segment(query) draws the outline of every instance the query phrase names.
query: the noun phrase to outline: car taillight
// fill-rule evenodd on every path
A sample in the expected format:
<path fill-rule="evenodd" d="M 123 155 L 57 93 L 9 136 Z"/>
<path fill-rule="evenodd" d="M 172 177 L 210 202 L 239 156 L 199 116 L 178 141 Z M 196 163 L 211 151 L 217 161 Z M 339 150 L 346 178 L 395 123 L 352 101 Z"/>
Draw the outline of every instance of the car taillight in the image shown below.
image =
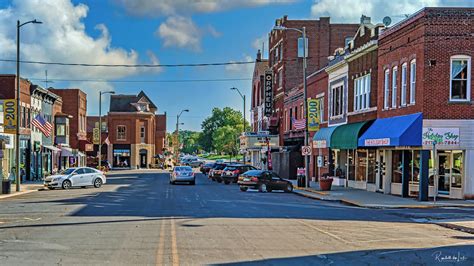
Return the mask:
<path fill-rule="evenodd" d="M 235 174 L 239 174 L 240 171 L 237 169 L 233 171 L 234 176 Z"/>
<path fill-rule="evenodd" d="M 252 177 L 251 180 L 253 182 L 258 182 L 258 178 L 256 177 Z"/>

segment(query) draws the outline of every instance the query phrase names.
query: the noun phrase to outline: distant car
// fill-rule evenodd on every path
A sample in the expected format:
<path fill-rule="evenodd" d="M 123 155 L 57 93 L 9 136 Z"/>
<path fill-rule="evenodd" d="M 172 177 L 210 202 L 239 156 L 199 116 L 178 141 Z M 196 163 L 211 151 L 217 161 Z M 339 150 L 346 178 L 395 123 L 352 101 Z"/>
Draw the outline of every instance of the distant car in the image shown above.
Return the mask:
<path fill-rule="evenodd" d="M 221 177 L 225 184 L 230 184 L 231 182 L 236 183 L 238 182 L 238 177 L 242 174 L 248 171 L 252 170 L 256 170 L 258 169 L 254 167 L 249 165 L 241 164 L 235 164 L 233 165 L 229 165 L 225 168 L 223 170 Z"/>
<path fill-rule="evenodd" d="M 193 170 L 190 166 L 175 166 L 170 176 L 170 181 L 169 179 L 170 184 L 174 184 L 177 182 L 187 182 L 192 185 L 195 185 L 195 176 Z"/>
<path fill-rule="evenodd" d="M 212 167 L 213 168 L 215 164 L 216 163 L 206 163 L 202 165 L 201 165 L 200 169 L 201 173 L 206 174 L 208 174 Z"/>
<path fill-rule="evenodd" d="M 217 163 L 224 163 L 224 160 L 222 159 L 218 159 L 214 161 Z"/>
<path fill-rule="evenodd" d="M 188 166 L 195 167 L 199 167 L 204 164 L 204 161 L 200 160 L 202 159 L 196 158 L 189 158 L 185 160 L 183 160 L 182 164 Z"/>
<path fill-rule="evenodd" d="M 252 170 L 240 175 L 238 183 L 241 191 L 246 192 L 249 188 L 254 189 L 258 189 L 259 192 L 271 192 L 274 190 L 283 190 L 286 192 L 293 192 L 293 186 L 291 182 L 287 180 L 281 178 L 275 173 L 270 171 L 262 170 Z"/>
<path fill-rule="evenodd" d="M 209 178 L 214 181 L 216 181 L 220 183 L 222 182 L 221 176 L 223 169 L 229 164 L 221 163 L 216 163 L 213 168 L 209 171 Z"/>
<path fill-rule="evenodd" d="M 66 169 L 58 174 L 49 176 L 45 178 L 44 182 L 44 186 L 50 189 L 60 188 L 67 189 L 74 187 L 80 187 L 93 186 L 99 188 L 106 183 L 106 178 L 102 171 L 93 168 L 87 167 L 79 167 L 75 168 L 70 168 Z"/>

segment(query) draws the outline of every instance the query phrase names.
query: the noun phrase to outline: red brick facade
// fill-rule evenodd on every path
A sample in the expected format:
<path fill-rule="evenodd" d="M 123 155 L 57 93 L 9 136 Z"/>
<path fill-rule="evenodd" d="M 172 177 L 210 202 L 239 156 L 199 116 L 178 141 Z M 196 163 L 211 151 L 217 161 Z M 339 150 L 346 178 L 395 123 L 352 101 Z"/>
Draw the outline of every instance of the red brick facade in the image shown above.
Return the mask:
<path fill-rule="evenodd" d="M 166 133 L 166 120 L 167 114 L 165 113 L 166 114 L 161 114 L 155 115 L 156 130 L 155 137 L 155 153 L 160 154 L 162 154 L 165 147 Z"/>

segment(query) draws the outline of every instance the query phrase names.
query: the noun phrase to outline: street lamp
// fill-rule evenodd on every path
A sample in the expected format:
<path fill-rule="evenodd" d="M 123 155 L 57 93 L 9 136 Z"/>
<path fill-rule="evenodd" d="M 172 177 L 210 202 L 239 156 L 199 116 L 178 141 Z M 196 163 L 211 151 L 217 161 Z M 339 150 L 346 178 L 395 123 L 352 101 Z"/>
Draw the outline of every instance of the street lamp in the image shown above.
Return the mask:
<path fill-rule="evenodd" d="M 176 149 L 176 163 L 179 157 L 179 128 L 180 122 L 179 124 L 179 119 L 183 112 L 189 112 L 189 109 L 184 109 L 177 115 L 176 130 L 176 136 L 177 134 L 176 141 L 177 144 Z"/>
<path fill-rule="evenodd" d="M 245 134 L 246 130 L 246 100 L 245 95 L 244 95 L 240 92 L 238 88 L 232 87 L 231 90 L 233 90 L 237 91 L 239 95 L 240 95 L 243 100 L 243 131 Z M 246 155 L 244 151 L 243 158 L 244 163 L 246 163 Z"/>
<path fill-rule="evenodd" d="M 101 154 L 102 141 L 101 136 L 102 132 L 101 113 L 101 98 L 103 94 L 115 94 L 115 91 L 99 91 L 99 140 L 98 159 L 98 166 L 99 170 L 101 169 L 102 153 Z"/>
<path fill-rule="evenodd" d="M 307 95 L 307 91 L 306 70 L 307 66 L 306 41 L 306 27 L 302 27 L 302 29 L 293 28 L 289 28 L 282 26 L 276 26 L 272 29 L 277 30 L 291 30 L 296 31 L 302 34 L 303 42 L 303 77 L 304 93 L 303 98 L 304 96 L 304 116 L 305 120 L 304 139 L 304 145 L 306 146 L 310 145 L 308 143 L 309 136 L 308 131 L 308 124 Z M 309 159 L 307 155 L 305 155 L 305 188 L 306 186 L 307 188 L 309 179 L 308 180 L 309 172 Z"/>
<path fill-rule="evenodd" d="M 17 85 L 16 92 L 17 99 L 16 116 L 17 114 L 16 120 L 17 124 L 16 129 L 16 139 L 15 143 L 16 151 L 16 191 L 20 192 L 20 184 L 21 180 L 20 171 L 20 147 L 19 143 L 20 133 L 20 80 L 20 28 L 25 25 L 30 23 L 37 24 L 41 24 L 43 23 L 35 19 L 21 24 L 17 19 L 17 57 L 16 64 L 17 68 L 16 85 Z"/>

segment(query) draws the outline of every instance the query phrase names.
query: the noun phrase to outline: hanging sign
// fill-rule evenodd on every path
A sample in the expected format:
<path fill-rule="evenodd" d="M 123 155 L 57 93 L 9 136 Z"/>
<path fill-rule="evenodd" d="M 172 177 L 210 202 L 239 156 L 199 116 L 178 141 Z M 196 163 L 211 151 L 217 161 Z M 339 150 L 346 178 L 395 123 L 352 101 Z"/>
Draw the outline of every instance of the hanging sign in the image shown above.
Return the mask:
<path fill-rule="evenodd" d="M 4 120 L 4 133 L 16 134 L 17 119 L 16 114 L 17 116 L 17 107 L 16 100 L 14 99 L 5 99 L 4 101 L 3 99 Z"/>
<path fill-rule="evenodd" d="M 320 100 L 318 99 L 309 99 L 307 100 L 308 120 L 308 131 L 313 132 L 315 132 L 319 130 L 320 124 Z"/>
<path fill-rule="evenodd" d="M 273 75 L 272 70 L 266 70 L 265 73 L 264 90 L 265 94 L 264 109 L 264 113 L 266 117 L 270 117 L 272 115 L 273 111 Z"/>
<path fill-rule="evenodd" d="M 459 128 L 433 128 L 429 127 L 427 128 L 423 128 L 422 137 L 422 141 L 423 145 L 433 145 L 434 142 L 437 145 L 456 146 L 460 145 L 460 133 Z"/>
<path fill-rule="evenodd" d="M 100 132 L 99 128 L 93 128 L 93 144 L 101 144 L 99 143 L 100 141 L 99 142 L 100 137 Z"/>

